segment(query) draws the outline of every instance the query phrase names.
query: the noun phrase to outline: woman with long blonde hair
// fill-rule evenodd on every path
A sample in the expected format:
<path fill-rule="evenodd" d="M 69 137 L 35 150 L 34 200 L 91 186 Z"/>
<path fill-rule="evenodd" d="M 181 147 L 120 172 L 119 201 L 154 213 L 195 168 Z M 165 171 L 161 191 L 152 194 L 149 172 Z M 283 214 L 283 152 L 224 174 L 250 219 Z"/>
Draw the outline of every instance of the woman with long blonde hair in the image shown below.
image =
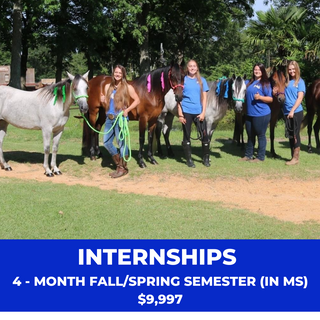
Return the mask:
<path fill-rule="evenodd" d="M 182 144 L 186 159 L 186 163 L 188 167 L 194 168 L 195 166 L 191 156 L 191 144 L 190 138 L 192 122 L 196 125 L 201 134 L 203 158 L 203 164 L 208 167 L 210 166 L 209 154 L 210 150 L 210 144 L 209 137 L 206 130 L 206 125 L 205 118 L 207 99 L 207 93 L 209 89 L 206 79 L 201 77 L 198 65 L 195 60 L 190 60 L 187 65 L 187 74 L 184 79 L 184 86 L 182 104 L 178 103 L 178 108 L 179 120 L 182 124 L 183 134 L 183 139 Z"/>
<path fill-rule="evenodd" d="M 283 108 L 283 112 L 285 117 L 286 123 L 286 135 L 289 139 L 290 146 L 291 152 L 291 160 L 286 162 L 286 165 L 294 165 L 299 163 L 299 156 L 301 143 L 300 132 L 301 123 L 303 119 L 303 112 L 302 101 L 304 97 L 306 90 L 305 82 L 300 76 L 300 69 L 299 64 L 295 61 L 290 61 L 287 66 L 287 77 L 288 81 L 285 90 L 285 100 Z"/>
<path fill-rule="evenodd" d="M 109 175 L 113 178 L 118 178 L 128 173 L 127 164 L 123 157 L 128 158 L 128 148 L 124 148 L 124 141 L 119 139 L 120 126 L 118 122 L 115 124 L 118 114 L 123 110 L 123 117 L 128 117 L 128 112 L 137 107 L 140 102 L 140 100 L 133 86 L 127 83 L 126 75 L 126 71 L 124 67 L 120 65 L 115 65 L 111 83 L 106 85 L 104 89 L 104 95 L 101 96 L 101 101 L 104 105 L 106 110 L 106 116 L 104 140 L 104 145 L 110 154 L 116 166 L 116 171 L 110 174 Z M 113 144 L 115 137 L 120 150 Z"/>

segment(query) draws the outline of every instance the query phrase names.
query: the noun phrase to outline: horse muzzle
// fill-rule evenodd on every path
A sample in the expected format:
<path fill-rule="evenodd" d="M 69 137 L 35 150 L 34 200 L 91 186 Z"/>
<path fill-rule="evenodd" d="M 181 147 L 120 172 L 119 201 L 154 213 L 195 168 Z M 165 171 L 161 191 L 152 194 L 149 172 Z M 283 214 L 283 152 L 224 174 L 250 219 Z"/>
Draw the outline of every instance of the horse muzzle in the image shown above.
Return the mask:
<path fill-rule="evenodd" d="M 77 102 L 77 103 L 79 107 L 79 109 L 81 113 L 85 113 L 88 112 L 89 108 L 88 104 L 86 99 L 79 99 Z"/>

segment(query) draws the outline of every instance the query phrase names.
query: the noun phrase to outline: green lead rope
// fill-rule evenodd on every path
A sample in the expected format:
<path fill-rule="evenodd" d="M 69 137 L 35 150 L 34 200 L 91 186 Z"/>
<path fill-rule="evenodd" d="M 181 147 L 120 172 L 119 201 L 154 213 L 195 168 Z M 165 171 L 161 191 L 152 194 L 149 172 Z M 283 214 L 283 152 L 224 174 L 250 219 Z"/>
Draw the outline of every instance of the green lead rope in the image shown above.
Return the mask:
<path fill-rule="evenodd" d="M 92 127 L 87 118 L 82 114 L 83 119 L 85 120 L 90 129 L 99 134 L 107 134 L 113 129 L 117 122 L 119 122 L 119 126 L 120 130 L 119 135 L 119 140 L 122 141 L 124 140 L 124 153 L 128 145 L 128 149 L 129 153 L 128 159 L 125 158 L 125 154 L 122 155 L 123 160 L 127 162 L 131 161 L 131 153 L 130 136 L 128 124 L 128 121 L 126 117 L 123 117 L 123 111 L 121 111 L 117 116 L 111 128 L 106 132 L 99 131 Z"/>

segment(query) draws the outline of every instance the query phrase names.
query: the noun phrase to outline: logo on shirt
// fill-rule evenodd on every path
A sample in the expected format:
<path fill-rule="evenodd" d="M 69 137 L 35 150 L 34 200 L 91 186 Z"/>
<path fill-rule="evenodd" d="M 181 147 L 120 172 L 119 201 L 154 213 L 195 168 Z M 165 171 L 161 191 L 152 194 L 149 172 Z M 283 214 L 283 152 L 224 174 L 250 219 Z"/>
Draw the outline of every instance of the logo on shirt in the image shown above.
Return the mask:
<path fill-rule="evenodd" d="M 261 87 L 261 85 L 256 84 L 255 83 L 254 88 L 260 89 Z"/>

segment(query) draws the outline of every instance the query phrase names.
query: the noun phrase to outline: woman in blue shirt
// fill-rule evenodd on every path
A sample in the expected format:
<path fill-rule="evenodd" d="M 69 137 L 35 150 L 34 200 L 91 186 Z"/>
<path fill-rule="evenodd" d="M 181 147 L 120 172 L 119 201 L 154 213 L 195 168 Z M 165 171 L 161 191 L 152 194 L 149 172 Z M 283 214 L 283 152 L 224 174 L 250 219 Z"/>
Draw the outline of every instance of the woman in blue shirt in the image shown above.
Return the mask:
<path fill-rule="evenodd" d="M 271 85 L 268 78 L 265 68 L 263 64 L 258 63 L 254 65 L 252 78 L 247 85 L 246 98 L 247 111 L 246 114 L 246 130 L 248 137 L 248 141 L 246 146 L 245 157 L 238 160 L 243 161 L 248 161 L 256 163 L 262 162 L 265 158 L 266 146 L 267 141 L 266 138 L 266 131 L 271 118 L 271 111 L 268 104 L 273 101 Z M 258 139 L 258 150 L 256 158 L 253 160 L 253 155 L 256 136 Z"/>
<path fill-rule="evenodd" d="M 298 63 L 295 61 L 290 61 L 287 67 L 287 77 L 289 80 L 285 89 L 285 100 L 283 110 L 286 122 L 286 131 L 289 138 L 290 145 L 291 151 L 291 160 L 286 162 L 286 165 L 294 165 L 299 163 L 299 157 L 301 142 L 300 135 L 300 131 L 301 123 L 303 119 L 303 108 L 301 104 L 305 94 L 306 90 L 305 82 L 300 76 L 300 69 Z"/>
<path fill-rule="evenodd" d="M 128 148 L 124 149 L 124 140 L 119 140 L 119 131 L 120 133 L 119 122 L 114 124 L 119 113 L 123 110 L 123 117 L 128 117 L 128 112 L 137 107 L 140 102 L 140 100 L 133 86 L 127 83 L 126 76 L 126 71 L 124 67 L 116 64 L 112 77 L 111 83 L 106 85 L 104 89 L 104 95 L 101 96 L 101 100 L 106 108 L 106 116 L 104 140 L 104 145 L 105 147 L 111 155 L 116 167 L 116 171 L 109 174 L 112 178 L 118 178 L 128 173 L 127 164 L 123 157 L 128 158 Z M 119 147 L 119 151 L 113 143 L 115 137 Z M 130 97 L 132 102 L 130 103 Z"/>
<path fill-rule="evenodd" d="M 195 167 L 193 160 L 191 158 L 191 147 L 190 136 L 192 123 L 198 124 L 201 129 L 203 160 L 203 164 L 208 167 L 210 166 L 209 156 L 210 146 L 209 138 L 206 129 L 205 115 L 207 100 L 207 93 L 209 89 L 207 82 L 204 78 L 200 76 L 198 65 L 195 60 L 190 60 L 187 65 L 187 74 L 184 79 L 183 99 L 181 105 L 178 102 L 178 108 L 179 120 L 182 124 L 183 132 L 183 140 L 182 144 L 187 162 L 188 167 Z"/>

